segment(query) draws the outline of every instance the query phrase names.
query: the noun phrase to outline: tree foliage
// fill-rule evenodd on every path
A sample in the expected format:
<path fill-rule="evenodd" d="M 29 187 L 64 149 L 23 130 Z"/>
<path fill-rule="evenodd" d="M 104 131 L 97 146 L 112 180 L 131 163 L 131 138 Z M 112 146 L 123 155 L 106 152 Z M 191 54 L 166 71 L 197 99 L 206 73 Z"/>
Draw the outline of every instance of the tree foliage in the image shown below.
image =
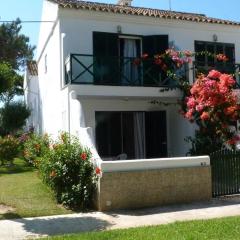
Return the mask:
<path fill-rule="evenodd" d="M 9 102 L 9 100 L 13 98 L 14 95 L 22 95 L 23 93 L 23 77 L 17 73 L 16 72 L 9 63 L 5 62 L 0 63 L 0 100 L 2 100 L 5 102 Z"/>
<path fill-rule="evenodd" d="M 13 85 L 14 80 L 15 76 L 15 72 L 11 67 L 9 64 L 5 63 L 0 63 L 0 95 L 5 92 L 9 90 Z"/>
<path fill-rule="evenodd" d="M 3 108 L 0 109 L 0 131 L 2 135 L 10 134 L 11 133 L 15 133 L 19 130 L 22 129 L 25 124 L 26 120 L 30 115 L 30 110 L 26 107 L 24 103 L 20 102 L 13 102 L 9 103 L 6 103 Z"/>
<path fill-rule="evenodd" d="M 32 47 L 29 43 L 29 38 L 23 34 L 21 34 L 21 30 L 22 28 L 20 19 L 17 19 L 11 23 L 3 23 L 0 27 L 0 62 L 7 62 L 11 65 L 14 70 L 19 70 L 25 65 L 26 61 L 32 59 L 34 47 Z"/>
<path fill-rule="evenodd" d="M 0 86 L 0 101 L 8 103 L 17 95 L 23 95 L 23 78 L 18 71 L 21 71 L 25 65 L 27 60 L 31 60 L 33 56 L 33 52 L 34 48 L 29 43 L 29 38 L 20 32 L 22 28 L 20 19 L 16 19 L 16 20 L 10 23 L 4 23 L 0 25 Z"/>

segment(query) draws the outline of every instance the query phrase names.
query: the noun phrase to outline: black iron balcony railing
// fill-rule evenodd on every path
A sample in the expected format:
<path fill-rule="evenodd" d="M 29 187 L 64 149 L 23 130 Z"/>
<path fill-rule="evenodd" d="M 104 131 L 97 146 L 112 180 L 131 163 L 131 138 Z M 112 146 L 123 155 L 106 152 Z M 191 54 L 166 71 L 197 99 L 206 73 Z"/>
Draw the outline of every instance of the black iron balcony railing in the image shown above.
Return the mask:
<path fill-rule="evenodd" d="M 137 58 L 115 57 L 100 57 L 91 55 L 77 54 L 71 54 L 67 59 L 65 67 L 66 73 L 65 78 L 66 84 L 85 84 L 96 85 L 119 86 L 137 86 L 160 87 L 170 87 L 174 88 L 177 83 L 162 70 L 160 66 L 154 64 L 154 59 L 147 59 L 143 61 Z M 187 71 L 185 67 L 176 73 L 177 74 L 186 76 Z"/>

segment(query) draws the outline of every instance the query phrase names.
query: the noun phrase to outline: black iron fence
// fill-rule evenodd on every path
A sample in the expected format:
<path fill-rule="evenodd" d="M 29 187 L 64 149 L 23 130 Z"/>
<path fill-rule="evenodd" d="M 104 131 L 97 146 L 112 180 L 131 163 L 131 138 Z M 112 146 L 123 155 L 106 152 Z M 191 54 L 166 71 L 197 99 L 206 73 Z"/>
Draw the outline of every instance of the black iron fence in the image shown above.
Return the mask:
<path fill-rule="evenodd" d="M 240 194 L 240 151 L 225 150 L 221 150 L 210 154 L 212 173 L 212 185 L 213 197 L 222 196 L 227 195 Z"/>

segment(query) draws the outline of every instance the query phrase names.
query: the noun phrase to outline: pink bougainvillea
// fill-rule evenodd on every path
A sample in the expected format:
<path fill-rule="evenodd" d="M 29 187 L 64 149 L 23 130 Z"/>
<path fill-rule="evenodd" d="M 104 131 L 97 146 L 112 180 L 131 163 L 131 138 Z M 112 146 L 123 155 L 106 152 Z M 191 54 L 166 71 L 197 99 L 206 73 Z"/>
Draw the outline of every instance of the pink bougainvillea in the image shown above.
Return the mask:
<path fill-rule="evenodd" d="M 197 78 L 190 90 L 190 95 L 185 99 L 186 109 L 184 115 L 188 120 L 196 122 L 202 129 L 214 129 L 213 135 L 220 137 L 229 144 L 234 144 L 240 139 L 235 136 L 227 126 L 229 126 L 240 117 L 240 106 L 236 95 L 233 90 L 234 84 L 235 86 L 235 81 L 231 75 L 225 74 L 215 70 L 211 70 L 207 76 L 201 75 Z"/>

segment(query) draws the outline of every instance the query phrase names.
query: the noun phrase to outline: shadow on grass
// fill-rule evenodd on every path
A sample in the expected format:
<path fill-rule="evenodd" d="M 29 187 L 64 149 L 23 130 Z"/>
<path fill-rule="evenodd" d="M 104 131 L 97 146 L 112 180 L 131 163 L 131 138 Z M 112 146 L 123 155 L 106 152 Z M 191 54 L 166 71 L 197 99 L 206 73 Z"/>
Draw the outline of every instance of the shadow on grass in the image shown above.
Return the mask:
<path fill-rule="evenodd" d="M 18 214 L 13 212 L 6 212 L 8 213 L 0 214 L 0 219 L 3 220 L 15 219 L 19 219 L 22 217 Z"/>
<path fill-rule="evenodd" d="M 28 172 L 32 172 L 36 170 L 36 169 L 25 162 L 24 160 L 20 159 L 16 159 L 13 163 L 13 165 L 4 165 L 0 166 L 0 175 L 7 174 L 14 174 Z"/>
<path fill-rule="evenodd" d="M 100 231 L 105 230 L 109 227 L 113 225 L 110 221 L 103 220 L 92 216 L 66 215 L 67 216 L 54 218 L 54 217 L 43 218 L 25 219 L 19 219 L 11 220 L 21 224 L 23 229 L 29 234 L 34 235 L 47 235 L 51 236 L 56 235 L 68 234 L 95 231 Z"/>

